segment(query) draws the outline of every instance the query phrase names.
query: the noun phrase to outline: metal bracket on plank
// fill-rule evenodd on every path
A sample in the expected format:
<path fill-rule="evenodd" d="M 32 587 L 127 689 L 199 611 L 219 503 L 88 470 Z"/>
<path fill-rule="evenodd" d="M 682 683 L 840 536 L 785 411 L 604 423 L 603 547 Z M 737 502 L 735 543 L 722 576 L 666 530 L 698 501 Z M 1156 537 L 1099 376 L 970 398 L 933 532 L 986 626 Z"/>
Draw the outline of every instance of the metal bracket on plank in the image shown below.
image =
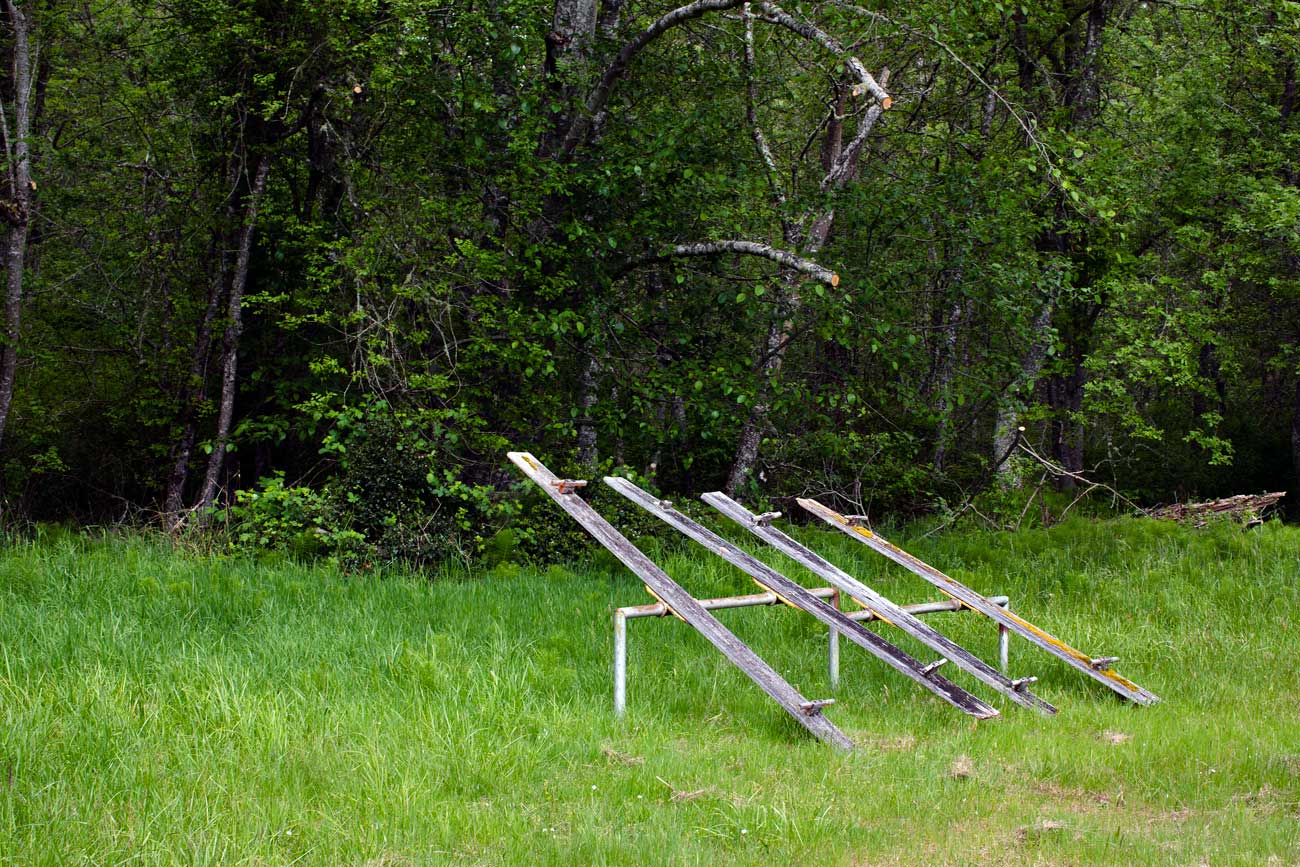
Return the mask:
<path fill-rule="evenodd" d="M 584 487 L 588 484 L 587 480 L 561 479 L 555 479 L 549 483 L 558 489 L 559 494 L 569 494 L 574 493 L 576 489 Z"/>
<path fill-rule="evenodd" d="M 820 714 L 824 708 L 834 704 L 835 699 L 822 699 L 820 700 L 812 700 L 801 703 L 800 708 L 806 715 Z"/>
<path fill-rule="evenodd" d="M 753 519 L 753 523 L 758 526 L 770 526 L 772 521 L 782 516 L 781 511 L 772 511 L 755 515 Z"/>

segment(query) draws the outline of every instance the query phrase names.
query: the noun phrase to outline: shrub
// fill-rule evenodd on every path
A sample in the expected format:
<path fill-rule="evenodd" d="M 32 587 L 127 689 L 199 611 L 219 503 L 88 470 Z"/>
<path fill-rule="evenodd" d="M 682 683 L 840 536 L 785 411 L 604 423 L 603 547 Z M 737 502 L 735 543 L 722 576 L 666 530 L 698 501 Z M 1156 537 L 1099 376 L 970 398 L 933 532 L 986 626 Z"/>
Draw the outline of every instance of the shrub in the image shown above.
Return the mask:
<path fill-rule="evenodd" d="M 426 566 L 463 553 L 451 513 L 455 508 L 434 494 L 430 483 L 434 473 L 434 457 L 429 444 L 388 415 L 373 416 L 350 437 L 341 475 L 331 486 L 330 493 L 338 516 L 352 529 L 364 537 L 371 561 Z"/>
<path fill-rule="evenodd" d="M 286 487 L 283 472 L 273 476 L 261 479 L 257 489 L 236 492 L 236 502 L 231 510 L 234 543 L 240 547 L 284 551 L 302 559 L 328 557 L 337 561 L 344 561 L 358 554 L 364 547 L 364 536 L 340 524 L 339 518 L 328 497 L 306 486 Z"/>

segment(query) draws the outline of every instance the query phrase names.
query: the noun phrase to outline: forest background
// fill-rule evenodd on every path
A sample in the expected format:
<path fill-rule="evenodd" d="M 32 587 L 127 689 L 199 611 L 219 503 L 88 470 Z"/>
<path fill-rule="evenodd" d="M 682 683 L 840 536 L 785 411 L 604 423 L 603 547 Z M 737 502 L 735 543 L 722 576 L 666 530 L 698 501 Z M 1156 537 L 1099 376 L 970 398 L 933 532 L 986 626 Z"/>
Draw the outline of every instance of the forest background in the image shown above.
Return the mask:
<path fill-rule="evenodd" d="M 562 555 L 578 538 L 532 518 L 503 454 L 527 448 L 571 476 L 626 471 L 668 493 L 723 489 L 754 501 L 810 494 L 878 519 L 961 512 L 1044 518 L 1023 504 L 1048 484 L 1068 503 L 1095 479 L 1144 504 L 1300 486 L 1300 120 L 1296 116 L 1300 5 L 1289 0 L 787 3 L 697 0 L 681 7 L 616 0 L 219 2 L 215 0 L 1 1 L 4 303 L 0 369 L 0 467 L 5 522 L 148 523 L 174 531 L 223 527 L 235 543 L 337 558 L 351 565 Z"/>

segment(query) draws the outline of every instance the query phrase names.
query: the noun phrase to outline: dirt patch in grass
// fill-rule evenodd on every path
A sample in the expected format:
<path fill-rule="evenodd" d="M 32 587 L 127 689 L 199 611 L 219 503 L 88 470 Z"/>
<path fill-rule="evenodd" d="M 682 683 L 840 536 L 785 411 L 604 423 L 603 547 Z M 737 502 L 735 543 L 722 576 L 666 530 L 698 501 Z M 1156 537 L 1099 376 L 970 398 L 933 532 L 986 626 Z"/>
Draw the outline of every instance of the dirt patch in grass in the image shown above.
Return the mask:
<path fill-rule="evenodd" d="M 974 771 L 974 764 L 970 757 L 963 754 L 955 758 L 949 769 L 949 775 L 954 779 L 962 780 L 970 777 Z"/>
<path fill-rule="evenodd" d="M 628 766 L 638 766 L 644 764 L 645 760 L 644 757 L 636 756 L 620 752 L 608 746 L 604 746 L 601 750 L 602 753 L 610 763 Z"/>
<path fill-rule="evenodd" d="M 1052 803 L 1073 813 L 1084 814 L 1107 808 L 1122 807 L 1126 800 L 1122 789 L 1113 793 L 1093 791 L 1081 788 L 1064 786 L 1054 781 L 1040 781 L 1033 786 L 1033 790 L 1037 795 L 1051 799 Z"/>
<path fill-rule="evenodd" d="M 1066 823 L 1056 820 L 1041 820 L 1033 825 L 1020 827 L 1015 834 L 1016 841 L 1022 844 L 1065 832 L 1067 828 Z"/>
<path fill-rule="evenodd" d="M 872 752 L 887 753 L 910 752 L 915 749 L 918 743 L 917 737 L 910 733 L 891 735 L 879 735 L 868 732 L 853 732 L 853 738 L 860 748 Z"/>
<path fill-rule="evenodd" d="M 1275 789 L 1271 785 L 1265 784 L 1256 790 L 1234 794 L 1229 800 L 1233 803 L 1243 805 L 1260 816 L 1273 816 L 1289 807 L 1291 815 L 1296 815 L 1300 805 L 1288 801 L 1283 793 Z"/>

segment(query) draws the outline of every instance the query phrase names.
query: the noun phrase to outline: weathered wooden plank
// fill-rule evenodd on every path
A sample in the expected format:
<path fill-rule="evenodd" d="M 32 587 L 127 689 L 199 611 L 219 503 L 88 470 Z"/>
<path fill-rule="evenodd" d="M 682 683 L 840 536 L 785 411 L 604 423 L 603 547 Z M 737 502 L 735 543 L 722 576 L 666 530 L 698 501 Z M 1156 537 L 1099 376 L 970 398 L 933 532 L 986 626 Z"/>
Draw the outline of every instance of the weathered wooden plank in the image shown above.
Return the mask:
<path fill-rule="evenodd" d="M 881 619 L 897 627 L 948 659 L 956 666 L 1007 696 L 1014 702 L 1051 716 L 1057 712 L 1055 707 L 1030 692 L 1023 683 L 1018 685 L 1000 672 L 913 615 L 774 527 L 758 520 L 756 515 L 721 492 L 703 494 L 702 499 L 731 519 L 871 610 Z"/>
<path fill-rule="evenodd" d="M 813 500 L 798 499 L 800 506 L 827 523 L 924 579 L 969 608 L 985 615 L 1097 681 L 1138 704 L 1149 705 L 1159 701 L 1159 697 L 1118 674 L 1109 664 L 1118 661 L 1112 657 L 1092 658 L 1013 613 L 993 603 L 985 597 L 937 569 L 894 545 L 865 527 L 855 526 L 849 518 Z"/>
<path fill-rule="evenodd" d="M 607 476 L 604 481 L 616 491 L 677 530 L 746 573 L 761 586 L 791 606 L 807 612 L 904 675 L 914 680 L 960 710 L 979 719 L 997 716 L 999 712 L 959 686 L 932 672 L 926 672 L 923 664 L 776 570 L 644 491 L 627 479 Z"/>
<path fill-rule="evenodd" d="M 565 485 L 532 455 L 525 452 L 510 452 L 508 457 L 601 544 L 643 580 L 650 591 L 674 613 L 696 629 L 799 723 L 819 739 L 844 749 L 853 749 L 853 742 L 821 712 L 808 712 L 809 701 L 751 649 L 728 630 L 694 598 L 576 494 L 574 485 Z"/>

